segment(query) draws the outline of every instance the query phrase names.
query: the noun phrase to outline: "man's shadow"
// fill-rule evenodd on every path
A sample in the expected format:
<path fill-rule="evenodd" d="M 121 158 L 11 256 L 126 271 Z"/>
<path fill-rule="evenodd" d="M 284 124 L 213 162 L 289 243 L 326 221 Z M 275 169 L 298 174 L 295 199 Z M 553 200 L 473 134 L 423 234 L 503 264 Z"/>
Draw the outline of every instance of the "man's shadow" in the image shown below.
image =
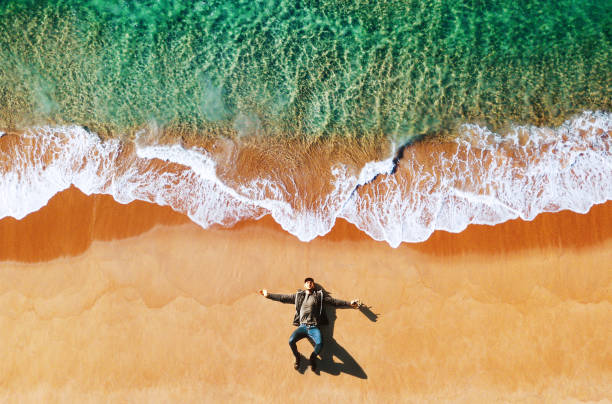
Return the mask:
<path fill-rule="evenodd" d="M 323 372 L 335 375 L 345 373 L 363 379 L 367 379 L 367 374 L 348 351 L 338 343 L 334 337 L 334 328 L 337 317 L 336 312 L 339 309 L 343 310 L 344 308 L 337 307 L 330 305 L 324 305 L 325 313 L 329 324 L 319 326 L 322 335 L 323 343 L 322 350 L 319 355 L 321 359 L 317 361 L 317 369 L 316 373 Z M 379 315 L 372 312 L 368 306 L 362 305 L 359 309 L 370 321 L 376 322 Z M 316 284 L 316 289 L 322 289 L 324 296 L 330 295 L 320 284 Z M 344 336 L 343 339 L 350 339 L 350 336 Z M 338 358 L 339 362 L 335 362 L 334 358 Z M 309 340 L 312 345 L 313 343 Z"/>

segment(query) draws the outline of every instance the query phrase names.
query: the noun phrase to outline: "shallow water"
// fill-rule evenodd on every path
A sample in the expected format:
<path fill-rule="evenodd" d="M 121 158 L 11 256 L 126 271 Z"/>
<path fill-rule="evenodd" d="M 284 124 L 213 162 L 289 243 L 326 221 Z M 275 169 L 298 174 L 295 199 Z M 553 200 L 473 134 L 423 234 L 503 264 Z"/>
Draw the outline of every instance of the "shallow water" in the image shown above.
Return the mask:
<path fill-rule="evenodd" d="M 446 133 L 468 122 L 498 131 L 512 124 L 555 126 L 586 110 L 610 111 L 612 5 L 606 1 L 532 1 L 522 4 L 511 0 L 483 3 L 467 1 L 258 1 L 137 1 L 115 2 L 94 0 L 44 1 L 4 1 L 0 6 L 0 128 L 22 128 L 35 124 L 74 124 L 87 126 L 100 133 L 118 138 L 144 126 L 156 125 L 180 133 L 224 136 L 297 137 L 386 138 L 402 144 L 418 135 Z"/>

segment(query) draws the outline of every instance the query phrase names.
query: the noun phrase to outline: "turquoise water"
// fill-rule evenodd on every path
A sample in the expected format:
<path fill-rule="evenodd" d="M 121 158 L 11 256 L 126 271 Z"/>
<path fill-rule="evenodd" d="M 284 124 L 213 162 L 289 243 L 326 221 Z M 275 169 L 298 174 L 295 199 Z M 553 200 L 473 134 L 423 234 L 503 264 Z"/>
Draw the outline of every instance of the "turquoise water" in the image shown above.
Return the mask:
<path fill-rule="evenodd" d="M 402 141 L 416 135 L 445 132 L 467 121 L 499 128 L 515 122 L 554 125 L 583 110 L 612 110 L 612 2 L 604 0 L 563 1 L 320 1 L 104 1 L 3 1 L 0 6 L 0 128 L 13 128 L 36 123 L 77 123 L 116 136 L 150 124 L 181 131 L 208 134 L 328 137 L 387 137 Z"/>

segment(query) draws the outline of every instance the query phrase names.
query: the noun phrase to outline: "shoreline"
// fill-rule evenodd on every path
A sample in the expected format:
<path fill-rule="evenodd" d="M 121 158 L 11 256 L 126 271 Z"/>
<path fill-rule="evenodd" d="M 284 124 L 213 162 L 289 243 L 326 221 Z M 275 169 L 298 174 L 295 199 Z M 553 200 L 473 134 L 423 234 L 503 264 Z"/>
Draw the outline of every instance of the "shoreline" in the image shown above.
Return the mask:
<path fill-rule="evenodd" d="M 0 261 L 40 262 L 64 256 L 75 256 L 81 254 L 95 241 L 105 241 L 136 237 L 158 226 L 175 226 L 189 223 L 203 231 L 231 232 L 248 228 L 253 230 L 264 229 L 288 234 L 268 215 L 258 220 L 251 219 L 242 221 L 230 227 L 216 225 L 209 229 L 202 229 L 185 215 L 175 211 L 168 207 L 141 201 L 120 204 L 109 195 L 102 194 L 86 195 L 72 186 L 52 197 L 46 206 L 20 220 L 9 217 L 0 219 L 0 244 L 7 247 L 0 250 Z M 408 249 L 436 256 L 448 256 L 470 254 L 500 255 L 533 248 L 557 247 L 565 249 L 581 249 L 612 239 L 612 201 L 595 205 L 585 214 L 567 211 L 539 214 L 533 221 L 525 221 L 519 218 L 495 225 L 470 225 L 461 233 L 452 233 L 440 230 L 435 231 L 429 239 L 423 242 L 401 244 L 397 249 Z M 349 241 L 379 243 L 393 249 L 384 242 L 374 240 L 345 219 L 339 218 L 329 233 L 314 239 L 335 242 Z M 25 238 L 28 242 L 22 243 Z"/>
<path fill-rule="evenodd" d="M 330 231 L 338 217 L 346 219 L 375 239 L 384 240 L 390 245 L 427 240 L 436 229 L 461 232 L 471 223 L 500 223 L 519 216 L 531 220 L 541 212 L 568 209 L 584 213 L 595 202 L 610 200 L 612 194 L 606 162 L 610 159 L 610 114 L 586 113 L 554 130 L 543 128 L 517 128 L 505 137 L 473 125 L 466 125 L 452 142 L 423 141 L 401 149 L 396 156 L 380 160 L 381 144 L 371 150 L 358 142 L 341 145 L 328 141 L 292 144 L 221 140 L 204 148 L 185 142 L 160 144 L 154 135 L 133 142 L 105 141 L 79 127 L 34 129 L 22 136 L 10 135 L 0 139 L 0 174 L 4 179 L 1 189 L 5 196 L 0 216 L 22 218 L 43 206 L 61 190 L 74 186 L 89 194 L 106 194 L 123 203 L 140 200 L 171 206 L 204 228 L 219 224 L 229 226 L 243 220 L 271 215 L 285 229 L 303 241 L 309 241 Z"/>

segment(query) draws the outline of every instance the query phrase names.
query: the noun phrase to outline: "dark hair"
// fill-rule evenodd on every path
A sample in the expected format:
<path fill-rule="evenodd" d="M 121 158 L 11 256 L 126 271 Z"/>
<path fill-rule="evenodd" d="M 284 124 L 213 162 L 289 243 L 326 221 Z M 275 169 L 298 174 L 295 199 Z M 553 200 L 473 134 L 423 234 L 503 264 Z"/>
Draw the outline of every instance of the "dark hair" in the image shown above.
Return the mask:
<path fill-rule="evenodd" d="M 309 281 L 313 282 L 314 284 L 314 279 L 310 277 L 308 277 L 304 279 L 304 283 L 308 282 Z"/>

